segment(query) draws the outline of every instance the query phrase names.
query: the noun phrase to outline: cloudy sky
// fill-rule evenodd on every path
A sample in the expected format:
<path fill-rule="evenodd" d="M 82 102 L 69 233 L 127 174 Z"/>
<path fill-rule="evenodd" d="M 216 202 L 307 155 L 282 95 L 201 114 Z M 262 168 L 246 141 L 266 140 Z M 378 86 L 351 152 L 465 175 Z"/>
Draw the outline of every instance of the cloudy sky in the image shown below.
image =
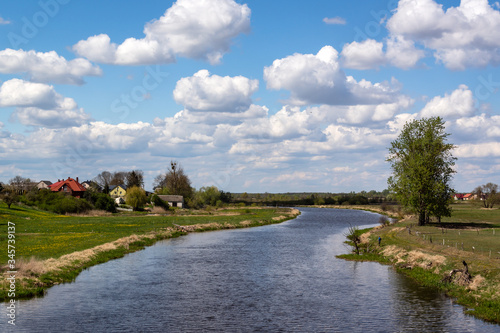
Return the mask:
<path fill-rule="evenodd" d="M 390 168 L 385 160 L 389 146 L 408 119 L 442 116 L 458 157 L 453 186 L 461 192 L 489 182 L 500 183 L 500 2 L 483 0 L 441 1 L 428 0 L 274 1 L 250 0 L 106 1 L 46 0 L 38 1 L 4 1 L 0 6 L 0 181 L 7 182 L 17 174 L 35 180 L 74 177 L 91 179 L 104 170 L 114 171 L 140 169 L 145 173 L 146 188 L 151 190 L 154 177 L 165 171 L 171 159 L 179 161 L 196 187 L 214 185 L 229 192 L 294 192 L 303 191 L 336 192 L 386 189 Z"/>

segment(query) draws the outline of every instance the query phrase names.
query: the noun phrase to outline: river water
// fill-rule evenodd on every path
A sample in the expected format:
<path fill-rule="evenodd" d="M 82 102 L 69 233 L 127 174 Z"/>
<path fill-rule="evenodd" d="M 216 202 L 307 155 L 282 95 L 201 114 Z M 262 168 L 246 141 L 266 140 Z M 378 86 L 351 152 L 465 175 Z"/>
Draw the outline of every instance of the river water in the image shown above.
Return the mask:
<path fill-rule="evenodd" d="M 0 323 L 0 331 L 33 332 L 500 332 L 500 326 L 486 323 L 464 314 L 462 308 L 440 293 L 415 285 L 412 281 L 397 273 L 391 267 L 373 263 L 357 263 L 338 259 L 334 256 L 348 251 L 344 244 L 344 234 L 349 225 L 373 225 L 378 223 L 379 215 L 361 211 L 303 208 L 301 217 L 281 224 L 245 229 L 199 233 L 160 242 L 143 250 L 91 268 L 81 273 L 74 283 L 59 285 L 49 289 L 45 297 L 19 302 L 15 330 L 7 322 L 6 315 Z"/>

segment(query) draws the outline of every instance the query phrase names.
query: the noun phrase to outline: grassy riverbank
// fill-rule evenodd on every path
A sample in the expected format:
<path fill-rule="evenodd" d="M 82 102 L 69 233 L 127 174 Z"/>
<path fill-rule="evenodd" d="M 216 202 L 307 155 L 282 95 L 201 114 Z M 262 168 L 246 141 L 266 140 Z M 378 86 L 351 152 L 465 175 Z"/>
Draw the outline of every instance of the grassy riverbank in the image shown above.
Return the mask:
<path fill-rule="evenodd" d="M 442 224 L 434 223 L 424 226 L 419 226 L 416 217 L 408 217 L 398 223 L 373 229 L 363 235 L 366 252 L 358 256 L 354 254 L 344 255 L 339 257 L 351 260 L 368 260 L 391 264 L 399 271 L 414 279 L 421 284 L 438 288 L 466 307 L 466 312 L 480 318 L 500 324 L 500 209 L 483 209 L 471 203 L 464 203 L 454 204 L 452 217 L 443 219 Z M 472 279 L 467 280 L 463 261 L 467 262 L 467 267 Z M 450 283 L 443 279 L 454 270 Z M 381 246 L 378 246 L 378 237 L 382 238 Z"/>
<path fill-rule="evenodd" d="M 43 294 L 45 289 L 55 284 L 72 281 L 84 269 L 109 260 L 121 257 L 128 253 L 136 251 L 153 244 L 158 240 L 180 236 L 189 232 L 248 227 L 277 223 L 293 218 L 299 214 L 298 210 L 266 208 L 245 208 L 190 212 L 180 211 L 173 215 L 149 215 L 145 213 L 129 213 L 109 214 L 102 216 L 62 216 L 25 207 L 14 206 L 10 209 L 0 201 L 0 249 L 0 265 L 2 273 L 0 279 L 0 300 L 10 300 L 9 289 L 10 283 L 8 271 L 16 271 L 15 276 L 16 298 L 25 298 Z M 15 260 L 15 266 L 9 268 L 9 260 Z M 10 243 L 13 251 L 9 254 L 7 249 Z M 9 237 L 16 242 L 9 242 Z"/>

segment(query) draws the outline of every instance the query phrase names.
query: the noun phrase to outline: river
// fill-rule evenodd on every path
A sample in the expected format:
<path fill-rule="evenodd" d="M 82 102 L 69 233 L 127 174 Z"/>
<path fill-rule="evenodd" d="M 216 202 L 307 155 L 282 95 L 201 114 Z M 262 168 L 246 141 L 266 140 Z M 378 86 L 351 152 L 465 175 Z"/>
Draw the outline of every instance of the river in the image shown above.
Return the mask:
<path fill-rule="evenodd" d="M 376 225 L 380 215 L 361 211 L 305 208 L 301 208 L 302 216 L 284 223 L 254 228 L 198 233 L 160 242 L 146 249 L 83 271 L 75 282 L 51 287 L 44 297 L 18 303 L 15 331 L 7 322 L 6 315 L 0 323 L 0 331 L 31 332 L 499 332 L 500 326 L 486 323 L 463 314 L 463 308 L 436 291 L 418 286 L 388 266 L 372 263 L 347 262 L 334 256 L 349 251 L 343 243 L 346 230 L 350 224 L 359 226 Z"/>

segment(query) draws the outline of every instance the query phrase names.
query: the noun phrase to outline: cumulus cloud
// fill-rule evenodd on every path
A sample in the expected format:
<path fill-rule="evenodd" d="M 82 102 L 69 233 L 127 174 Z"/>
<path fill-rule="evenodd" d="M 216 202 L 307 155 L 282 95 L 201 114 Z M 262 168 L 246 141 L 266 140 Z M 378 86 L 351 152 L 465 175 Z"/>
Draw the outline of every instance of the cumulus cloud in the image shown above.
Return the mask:
<path fill-rule="evenodd" d="M 481 67 L 500 64 L 500 12 L 489 5 L 488 0 L 462 0 L 458 7 L 450 7 L 445 11 L 441 5 L 432 0 L 400 0 L 394 15 L 387 21 L 387 27 L 391 34 L 419 42 L 428 48 L 434 50 L 434 57 L 448 68 L 455 70 L 463 70 L 469 67 Z"/>
<path fill-rule="evenodd" d="M 363 124 L 366 126 L 371 123 L 378 122 L 385 122 L 393 119 L 395 115 L 413 106 L 414 100 L 406 96 L 400 96 L 392 103 L 383 103 L 375 105 L 358 105 L 348 106 L 343 116 L 338 119 L 338 123 L 355 124 Z"/>
<path fill-rule="evenodd" d="M 324 46 L 316 55 L 310 54 L 295 54 L 282 59 L 275 60 L 272 65 L 264 68 L 264 78 L 267 83 L 267 88 L 275 90 L 285 89 L 291 92 L 291 103 L 299 105 L 312 104 L 347 105 L 384 103 L 391 102 L 398 94 L 398 90 L 387 82 L 374 84 L 366 80 L 356 81 L 352 76 L 346 76 L 340 67 L 338 59 L 338 53 L 332 46 Z"/>
<path fill-rule="evenodd" d="M 3 83 L 0 87 L 0 107 L 17 107 L 16 111 L 12 114 L 12 118 L 17 120 L 24 125 L 40 127 L 57 128 L 71 126 L 78 126 L 88 122 L 90 120 L 90 116 L 80 109 L 78 109 L 77 103 L 71 98 L 65 97 L 56 92 L 52 86 L 46 84 L 29 82 L 18 79 L 13 79 Z"/>
<path fill-rule="evenodd" d="M 65 107 L 73 107 L 77 105 L 72 98 L 65 98 L 56 92 L 53 86 L 40 83 L 35 83 L 26 81 L 19 79 L 12 79 L 3 83 L 0 87 L 0 107 L 10 107 L 14 106 L 19 107 L 29 107 L 33 106 L 46 109 Z"/>
<path fill-rule="evenodd" d="M 1 17 L 0 18 L 0 25 L 7 25 L 11 23 L 10 21 L 5 19 Z"/>
<path fill-rule="evenodd" d="M 417 49 L 413 41 L 406 40 L 401 36 L 391 36 L 385 40 L 386 44 L 386 50 L 384 53 L 384 43 L 370 39 L 360 42 L 355 41 L 349 44 L 345 44 L 341 53 L 343 67 L 362 70 L 371 69 L 377 69 L 381 66 L 386 65 L 390 65 L 404 69 L 415 67 L 419 60 L 425 56 L 424 51 Z"/>
<path fill-rule="evenodd" d="M 47 110 L 34 107 L 28 107 L 26 108 L 17 108 L 15 112 L 12 114 L 12 118 L 17 120 L 24 125 L 28 126 L 52 128 L 62 128 L 78 126 L 88 123 L 91 119 L 90 115 L 87 114 L 81 109 L 76 108 L 72 109 L 61 109 Z"/>
<path fill-rule="evenodd" d="M 251 96 L 258 88 L 258 80 L 251 80 L 242 76 L 231 77 L 227 76 L 223 77 L 216 75 L 212 75 L 206 70 L 200 70 L 191 77 L 182 78 L 177 83 L 173 94 L 175 101 L 183 106 L 190 111 L 240 112 L 247 111 L 252 102 Z"/>
<path fill-rule="evenodd" d="M 500 137 L 500 115 L 489 116 L 485 114 L 475 116 L 469 117 L 463 117 L 449 123 L 451 131 L 458 137 L 464 141 L 473 142 L 481 142 L 485 140 L 485 138 L 491 140 L 493 139 L 498 140 Z"/>
<path fill-rule="evenodd" d="M 420 117 L 430 117 L 439 116 L 445 118 L 457 118 L 471 115 L 475 112 L 474 99 L 473 95 L 466 85 L 460 85 L 459 88 L 454 91 L 450 94 L 446 94 L 442 97 L 438 95 L 428 102 L 420 112 Z"/>
<path fill-rule="evenodd" d="M 45 52 L 36 52 L 32 50 L 28 51 L 21 50 L 5 49 L 0 52 L 0 73 L 10 74 L 17 73 L 26 73 L 29 79 L 36 82 L 49 82 L 65 84 L 73 84 L 80 85 L 84 83 L 83 76 L 102 76 L 102 71 L 99 67 L 92 65 L 87 59 L 79 58 L 68 61 L 63 57 L 58 55 L 55 51 Z"/>
<path fill-rule="evenodd" d="M 171 63 L 175 61 L 175 56 L 206 60 L 213 64 L 219 63 L 225 53 L 229 52 L 231 41 L 237 36 L 250 30 L 250 16 L 251 12 L 247 5 L 241 5 L 231 0 L 216 0 L 212 1 L 200 0 L 178 0 L 167 10 L 163 16 L 146 24 L 144 30 L 145 37 L 141 39 L 128 38 L 121 44 L 112 43 L 108 35 L 104 34 L 93 36 L 79 42 L 73 46 L 74 52 L 92 61 L 102 63 L 122 65 L 136 65 L 166 63 Z"/>
<path fill-rule="evenodd" d="M 500 142 L 484 142 L 479 144 L 463 144 L 458 146 L 455 150 L 454 155 L 460 158 L 477 158 L 496 157 L 500 157 Z"/>
<path fill-rule="evenodd" d="M 344 45 L 341 55 L 343 60 L 342 64 L 344 67 L 363 70 L 366 69 L 376 68 L 386 63 L 386 58 L 383 49 L 383 43 L 370 39 L 364 41 L 359 43 L 355 41 L 349 44 Z"/>
<path fill-rule="evenodd" d="M 387 48 L 386 53 L 386 58 L 388 63 L 393 66 L 403 69 L 408 69 L 412 68 L 416 66 L 419 60 L 425 57 L 425 52 L 417 48 L 412 40 L 408 40 L 401 36 L 390 36 L 386 41 Z"/>

